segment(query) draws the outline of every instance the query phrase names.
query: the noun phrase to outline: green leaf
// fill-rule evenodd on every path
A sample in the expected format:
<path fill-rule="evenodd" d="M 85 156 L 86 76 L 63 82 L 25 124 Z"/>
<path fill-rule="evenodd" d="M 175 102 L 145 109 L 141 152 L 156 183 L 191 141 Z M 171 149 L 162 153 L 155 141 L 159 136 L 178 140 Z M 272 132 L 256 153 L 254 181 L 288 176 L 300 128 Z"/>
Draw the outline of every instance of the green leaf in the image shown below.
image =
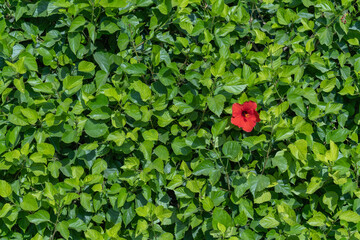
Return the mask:
<path fill-rule="evenodd" d="M 32 89 L 36 92 L 44 93 L 48 94 L 52 94 L 54 93 L 53 86 L 51 83 L 47 82 L 43 83 L 41 83 L 34 86 L 33 87 Z"/>
<path fill-rule="evenodd" d="M 14 127 L 10 130 L 8 132 L 6 136 L 6 140 L 10 141 L 9 142 L 12 146 L 16 145 L 16 144 L 20 139 L 19 140 L 19 135 L 21 128 L 21 126 L 18 126 Z M 2 134 L 4 134 L 3 132 Z M 3 129 L 4 131 L 4 128 Z"/>
<path fill-rule="evenodd" d="M 266 141 L 266 136 L 263 134 L 259 136 L 253 136 L 244 138 L 242 142 L 242 145 L 246 146 L 250 148 L 251 148 L 256 145 L 258 144 Z"/>
<path fill-rule="evenodd" d="M 226 85 L 223 87 L 225 91 L 226 91 L 233 94 L 238 95 L 244 91 L 246 89 L 247 85 L 245 84 L 243 85 Z"/>
<path fill-rule="evenodd" d="M 139 92 L 142 100 L 145 101 L 149 100 L 150 99 L 152 95 L 151 90 L 148 85 L 147 85 L 139 80 L 132 83 L 132 87 L 133 87 L 135 91 Z"/>
<path fill-rule="evenodd" d="M 221 15 L 222 12 L 224 8 L 225 4 L 224 5 L 224 0 L 215 0 L 212 7 L 212 14 L 215 15 Z"/>
<path fill-rule="evenodd" d="M 118 200 L 117 206 L 118 208 L 122 207 L 125 203 L 127 199 L 128 193 L 126 189 L 127 188 L 121 188 L 118 195 L 117 202 Z"/>
<path fill-rule="evenodd" d="M 285 112 L 286 112 L 289 107 L 289 103 L 286 101 L 282 103 L 274 108 L 274 113 L 276 117 L 278 117 Z"/>
<path fill-rule="evenodd" d="M 344 211 L 340 213 L 339 218 L 341 220 L 343 220 L 349 222 L 356 223 L 356 224 L 360 222 L 360 215 L 353 211 L 349 210 L 345 211 Z"/>
<path fill-rule="evenodd" d="M 97 159 L 93 165 L 92 168 L 92 174 L 99 174 L 106 170 L 108 166 L 106 161 L 102 159 Z"/>
<path fill-rule="evenodd" d="M 9 114 L 8 117 L 8 121 L 15 125 L 21 126 L 25 126 L 30 124 L 26 121 L 26 119 L 21 116 L 13 114 Z"/>
<path fill-rule="evenodd" d="M 127 74 L 139 76 L 139 75 L 143 75 L 146 74 L 147 68 L 144 64 L 140 63 L 136 63 L 138 64 L 131 64 L 127 66 L 124 70 Z"/>
<path fill-rule="evenodd" d="M 70 96 L 74 94 L 81 89 L 83 82 L 83 76 L 68 76 L 64 79 L 63 83 L 63 87 L 65 91 L 65 93 L 69 95 Z"/>
<path fill-rule="evenodd" d="M 77 53 L 78 49 L 79 49 L 81 44 L 80 45 L 81 39 L 81 34 L 77 32 L 72 32 L 74 33 L 69 32 L 71 33 L 68 33 L 68 40 L 71 51 L 75 54 Z"/>
<path fill-rule="evenodd" d="M 105 120 L 110 118 L 112 113 L 110 108 L 103 106 L 104 107 L 96 108 L 90 112 L 88 116 L 92 119 L 97 120 Z"/>
<path fill-rule="evenodd" d="M 265 192 L 260 192 L 256 194 L 254 201 L 254 203 L 259 204 L 266 202 L 271 200 L 271 193 L 267 191 L 263 191 Z"/>
<path fill-rule="evenodd" d="M 255 195 L 255 194 L 263 190 L 269 186 L 270 184 L 270 180 L 268 177 L 261 175 L 256 175 L 258 176 L 252 175 L 249 176 L 248 182 L 250 186 L 250 190 L 254 197 Z"/>
<path fill-rule="evenodd" d="M 228 125 L 228 120 L 226 119 L 224 120 L 222 120 L 214 124 L 211 129 L 211 133 L 212 133 L 214 137 L 221 135 L 225 130 L 225 129 Z"/>
<path fill-rule="evenodd" d="M 90 194 L 86 193 L 81 193 L 80 196 L 80 203 L 83 208 L 88 212 L 93 212 L 93 206 L 91 202 L 92 197 L 91 196 Z"/>
<path fill-rule="evenodd" d="M 307 160 L 307 144 L 306 140 L 301 139 L 296 141 L 295 142 L 294 144 L 290 144 L 288 147 L 290 150 L 292 154 L 295 158 L 304 162 Z"/>
<path fill-rule="evenodd" d="M 260 44 L 264 44 L 266 40 L 266 34 L 262 31 L 258 29 L 254 29 L 255 35 L 256 35 L 255 42 L 255 43 Z"/>
<path fill-rule="evenodd" d="M 61 138 L 62 141 L 66 143 L 76 142 L 77 132 L 76 130 L 67 130 L 69 131 L 65 131 Z"/>
<path fill-rule="evenodd" d="M 173 150 L 176 155 L 186 155 L 190 153 L 191 152 L 191 148 L 187 146 L 187 145 L 184 138 L 176 137 L 172 143 L 171 146 Z"/>
<path fill-rule="evenodd" d="M 176 99 L 174 99 L 173 102 L 174 105 L 179 108 L 179 110 L 181 114 L 185 114 L 190 113 L 194 111 L 194 108 L 191 106 L 185 103 L 180 100 Z"/>
<path fill-rule="evenodd" d="M 326 223 L 326 217 L 323 213 L 315 211 L 314 212 L 314 213 L 312 217 L 313 218 L 310 218 L 307 222 L 309 225 L 314 226 L 320 227 L 325 225 Z"/>
<path fill-rule="evenodd" d="M 70 27 L 68 31 L 70 32 L 74 32 L 76 30 L 80 27 L 86 24 L 86 21 L 84 17 L 80 15 L 76 17 L 71 23 Z"/>
<path fill-rule="evenodd" d="M 121 223 L 118 223 L 116 224 L 109 229 L 106 230 L 106 233 L 109 237 L 114 238 L 118 237 L 118 232 L 120 231 L 121 227 Z"/>
<path fill-rule="evenodd" d="M 213 209 L 214 205 L 210 197 L 207 196 L 202 202 L 202 205 L 205 211 L 209 212 Z"/>
<path fill-rule="evenodd" d="M 21 74 L 25 74 L 27 70 L 24 63 L 25 59 L 26 58 L 20 58 L 16 63 L 12 63 L 8 61 L 5 61 L 7 65 L 11 67 L 15 72 Z"/>
<path fill-rule="evenodd" d="M 14 84 L 17 89 L 22 93 L 25 93 L 25 87 L 22 76 L 20 79 L 14 79 Z"/>
<path fill-rule="evenodd" d="M 316 4 L 316 7 L 321 8 L 321 11 L 326 12 L 334 12 L 335 9 L 333 3 L 329 1 L 320 1 L 319 4 Z"/>
<path fill-rule="evenodd" d="M 330 150 L 326 152 L 325 159 L 326 157 L 327 161 L 334 162 L 338 159 L 339 153 L 339 149 L 336 144 L 332 141 L 330 139 Z"/>
<path fill-rule="evenodd" d="M 277 205 L 277 208 L 280 218 L 285 222 L 291 226 L 295 226 L 297 223 L 296 218 L 296 214 L 292 207 L 287 204 L 283 202 L 284 203 L 280 203 L 282 204 Z"/>
<path fill-rule="evenodd" d="M 236 158 L 239 154 L 241 151 L 241 147 L 239 142 L 233 141 L 226 141 L 222 148 L 222 152 L 223 152 L 225 156 L 232 158 Z"/>
<path fill-rule="evenodd" d="M 188 137 L 187 137 L 185 141 L 187 145 L 193 149 L 205 149 L 206 145 L 205 139 L 203 138 L 202 138 L 195 136 L 190 136 Z"/>
<path fill-rule="evenodd" d="M 326 27 L 321 27 L 317 32 L 317 34 L 319 38 L 321 44 L 326 44 L 324 45 L 330 46 L 332 43 L 333 39 L 333 35 L 332 28 Z"/>
<path fill-rule="evenodd" d="M 66 239 L 69 239 L 70 235 L 69 227 L 69 223 L 66 221 L 62 221 L 60 222 L 56 225 L 56 229 L 61 235 L 63 237 Z M 80 229 L 75 229 L 78 230 Z"/>
<path fill-rule="evenodd" d="M 93 239 L 102 240 L 104 239 L 102 234 L 99 232 L 93 229 L 87 229 L 85 233 L 85 237 L 88 239 Z"/>
<path fill-rule="evenodd" d="M 284 25 L 288 25 L 290 23 L 291 19 L 291 11 L 290 9 L 286 9 L 286 10 L 282 8 L 279 8 L 276 12 L 277 17 L 279 24 Z"/>
<path fill-rule="evenodd" d="M 279 221 L 278 222 L 273 214 L 268 214 L 268 215 L 262 218 L 259 223 L 262 227 L 267 228 L 275 228 L 280 224 Z"/>
<path fill-rule="evenodd" d="M 96 29 L 94 24 L 90 22 L 88 22 L 87 27 L 91 41 L 94 43 L 96 39 L 97 34 Z"/>
<path fill-rule="evenodd" d="M 122 146 L 126 139 L 125 133 L 121 131 L 113 131 L 115 132 L 111 132 L 108 136 L 106 140 L 107 141 L 114 141 L 117 146 Z"/>
<path fill-rule="evenodd" d="M 51 158 L 53 157 L 55 153 L 55 149 L 53 145 L 46 143 L 41 143 L 37 144 L 37 150 L 38 152 Z"/>
<path fill-rule="evenodd" d="M 123 33 L 121 33 L 118 38 L 117 43 L 119 50 L 122 51 L 126 49 L 128 45 L 129 41 L 129 38 L 127 34 Z"/>
<path fill-rule="evenodd" d="M 143 153 L 145 159 L 150 161 L 151 160 L 152 150 L 154 146 L 154 143 L 151 141 L 145 141 L 141 143 L 140 144 L 139 150 Z"/>
<path fill-rule="evenodd" d="M 91 110 L 95 110 L 95 109 L 103 107 L 107 107 L 108 103 L 109 105 L 109 101 L 108 99 L 105 95 L 101 94 L 99 94 L 95 97 L 96 98 L 92 100 L 87 103 L 87 104 Z"/>
<path fill-rule="evenodd" d="M 343 104 L 332 103 L 328 103 L 326 106 L 325 110 L 325 114 L 331 114 L 329 113 L 338 114 L 339 111 L 343 108 Z"/>
<path fill-rule="evenodd" d="M 169 160 L 169 155 L 170 157 L 168 149 L 165 146 L 161 145 L 160 145 L 158 146 L 154 149 L 154 153 L 161 159 L 166 161 Z"/>
<path fill-rule="evenodd" d="M 21 201 L 20 206 L 23 210 L 28 211 L 35 211 L 39 209 L 39 207 L 37 201 L 33 195 L 29 194 L 26 194 L 22 199 L 22 203 Z"/>
<path fill-rule="evenodd" d="M 144 140 L 155 141 L 159 140 L 158 139 L 159 134 L 158 133 L 155 129 L 152 129 L 148 130 L 142 133 Z"/>
<path fill-rule="evenodd" d="M 207 97 L 207 101 L 209 109 L 218 116 L 220 117 L 221 114 L 224 108 L 224 104 L 226 100 L 226 98 L 222 95 L 217 95 L 214 97 Z"/>
<path fill-rule="evenodd" d="M 127 3 L 127 1 L 121 0 L 100 0 L 99 4 L 103 7 L 106 8 L 122 8 L 126 7 Z"/>
<path fill-rule="evenodd" d="M 280 129 L 275 132 L 275 141 L 281 141 L 289 138 L 294 134 L 294 130 L 291 130 L 287 128 L 285 129 Z"/>
<path fill-rule="evenodd" d="M 13 206 L 8 203 L 5 203 L 0 211 L 0 218 L 2 218 L 6 216 L 13 207 Z"/>
<path fill-rule="evenodd" d="M 29 54 L 27 54 L 23 57 L 24 59 L 24 64 L 27 70 L 32 71 L 36 71 L 37 73 L 38 69 L 38 66 L 36 60 L 37 59 L 33 56 Z"/>
<path fill-rule="evenodd" d="M 99 30 L 102 31 L 106 31 L 110 33 L 110 34 L 114 34 L 115 32 L 120 30 L 116 23 L 113 22 L 109 20 L 105 20 L 100 23 L 100 27 Z"/>
<path fill-rule="evenodd" d="M 108 129 L 107 125 L 105 123 L 101 123 L 97 121 L 89 119 L 88 118 L 85 124 L 85 130 L 86 134 L 90 136 L 90 137 L 97 138 L 104 136 L 107 133 Z"/>
<path fill-rule="evenodd" d="M 272 157 L 272 162 L 273 166 L 274 166 L 278 167 L 281 172 L 285 172 L 288 168 L 288 164 L 287 160 L 284 155 L 285 152 L 283 151 L 279 151 L 279 153 L 278 151 L 273 159 Z"/>
<path fill-rule="evenodd" d="M 161 4 L 158 5 L 158 8 L 160 12 L 164 15 L 168 15 L 169 11 L 170 12 L 172 8 L 172 1 L 168 0 L 163 0 Z"/>
<path fill-rule="evenodd" d="M 220 77 L 221 76 L 225 73 L 226 61 L 224 58 L 220 58 L 218 62 L 213 66 L 210 69 L 212 75 L 216 77 Z M 224 0 L 220 0 L 222 1 Z"/>
<path fill-rule="evenodd" d="M 50 221 L 50 215 L 47 211 L 43 210 L 39 210 L 33 214 L 26 216 L 29 221 L 30 222 L 35 224 L 36 225 L 40 224 L 41 223 Z"/>
<path fill-rule="evenodd" d="M 335 87 L 336 83 L 336 79 L 334 78 L 330 79 L 326 79 L 321 82 L 320 86 L 322 89 L 322 91 L 327 92 L 333 91 L 331 90 Z"/>
<path fill-rule="evenodd" d="M 13 162 L 15 158 L 16 159 L 19 159 L 20 155 L 21 155 L 19 151 L 18 150 L 15 150 L 8 152 L 3 155 L 4 156 L 6 161 L 11 162 Z"/>
<path fill-rule="evenodd" d="M 306 193 L 308 194 L 312 194 L 318 190 L 319 189 L 320 189 L 323 184 L 322 180 L 320 179 L 322 178 L 316 177 L 312 177 L 310 182 L 307 188 L 307 189 Z"/>
<path fill-rule="evenodd" d="M 328 138 L 329 142 L 330 140 L 334 142 L 344 142 L 348 136 L 348 134 L 351 132 L 347 129 L 337 129 L 332 131 L 331 131 L 328 136 L 329 140 Z"/>
<path fill-rule="evenodd" d="M 323 202 L 332 212 L 336 209 L 339 197 L 337 193 L 333 191 L 327 191 L 323 196 Z"/>
<path fill-rule="evenodd" d="M 198 180 L 191 180 L 187 182 L 186 187 L 191 191 L 195 193 L 199 193 L 200 192 L 202 188 L 205 183 L 205 181 L 200 179 Z"/>
<path fill-rule="evenodd" d="M 12 193 L 12 189 L 10 184 L 4 180 L 0 180 L 0 196 L 3 198 L 9 197 Z"/>
<path fill-rule="evenodd" d="M 92 72 L 95 68 L 95 64 L 94 64 L 91 62 L 85 61 L 81 61 L 78 66 L 78 70 L 82 72 Z"/>
<path fill-rule="evenodd" d="M 213 212 L 212 217 L 212 225 L 214 229 L 217 229 L 217 225 L 218 223 L 222 223 L 226 228 L 234 226 L 231 216 L 223 209 L 218 207 L 216 207 Z"/>
<path fill-rule="evenodd" d="M 98 51 L 93 54 L 94 59 L 101 69 L 107 73 L 108 74 L 109 74 L 111 66 L 112 62 L 113 64 L 113 59 L 111 53 L 99 51 Z"/>
<path fill-rule="evenodd" d="M 33 125 L 38 121 L 39 115 L 35 110 L 28 108 L 23 108 L 25 109 L 21 109 L 21 111 L 22 115 L 23 115 L 27 118 L 29 123 Z"/>
<path fill-rule="evenodd" d="M 183 15 L 180 17 L 180 21 L 179 26 L 183 29 L 189 34 L 191 34 L 193 30 L 193 26 L 191 21 L 187 16 Z"/>
<path fill-rule="evenodd" d="M 197 176 L 199 175 L 203 175 L 208 176 L 211 172 L 215 170 L 215 168 L 214 163 L 210 160 L 204 160 L 194 169 L 193 174 L 193 175 Z"/>
<path fill-rule="evenodd" d="M 162 222 L 163 222 L 165 218 L 166 219 L 170 218 L 172 215 L 172 211 L 171 211 L 168 209 L 166 209 L 162 206 L 157 206 L 155 209 L 155 214 L 158 219 Z"/>

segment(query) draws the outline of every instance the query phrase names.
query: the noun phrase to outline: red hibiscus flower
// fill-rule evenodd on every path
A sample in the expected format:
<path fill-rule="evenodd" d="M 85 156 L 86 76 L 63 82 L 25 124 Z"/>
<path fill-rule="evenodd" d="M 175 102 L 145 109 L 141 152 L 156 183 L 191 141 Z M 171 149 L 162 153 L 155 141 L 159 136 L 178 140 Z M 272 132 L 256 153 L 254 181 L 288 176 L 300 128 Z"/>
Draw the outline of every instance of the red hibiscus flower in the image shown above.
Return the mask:
<path fill-rule="evenodd" d="M 232 109 L 232 114 L 231 123 L 241 128 L 245 131 L 247 132 L 251 132 L 255 126 L 257 122 L 261 121 L 260 120 L 258 112 L 256 111 L 257 105 L 255 102 L 251 101 L 247 101 L 246 103 L 240 104 L 237 103 L 233 104 Z"/>

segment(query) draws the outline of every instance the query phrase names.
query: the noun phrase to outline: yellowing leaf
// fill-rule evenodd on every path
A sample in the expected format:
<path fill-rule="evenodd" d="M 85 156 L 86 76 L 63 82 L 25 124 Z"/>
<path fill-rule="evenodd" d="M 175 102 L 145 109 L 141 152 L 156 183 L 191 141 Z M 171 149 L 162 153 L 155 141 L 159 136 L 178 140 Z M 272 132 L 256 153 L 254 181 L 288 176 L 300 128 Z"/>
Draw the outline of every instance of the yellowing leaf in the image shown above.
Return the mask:
<path fill-rule="evenodd" d="M 304 164 L 307 159 L 307 144 L 306 140 L 302 139 L 299 139 L 301 140 L 297 140 L 294 144 L 291 144 L 288 146 L 292 154 L 296 159 L 301 160 Z"/>

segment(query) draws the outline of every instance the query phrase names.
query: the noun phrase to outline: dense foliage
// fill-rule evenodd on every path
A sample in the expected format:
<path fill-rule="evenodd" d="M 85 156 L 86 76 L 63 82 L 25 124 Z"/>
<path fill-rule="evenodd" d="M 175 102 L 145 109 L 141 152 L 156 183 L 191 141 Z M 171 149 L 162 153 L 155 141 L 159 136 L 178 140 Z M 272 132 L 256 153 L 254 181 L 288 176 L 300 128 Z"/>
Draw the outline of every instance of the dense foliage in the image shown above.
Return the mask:
<path fill-rule="evenodd" d="M 0 239 L 164 239 L 360 239 L 360 192 L 359 188 L 360 148 L 358 141 L 360 118 L 359 110 L 360 56 L 360 1 L 344 0 L 250 0 L 44 0 L 38 1 L 2 0 L 0 10 L 0 83 L 1 105 L 0 140 Z M 256 101 L 261 120 L 250 133 L 231 124 L 232 104 Z"/>

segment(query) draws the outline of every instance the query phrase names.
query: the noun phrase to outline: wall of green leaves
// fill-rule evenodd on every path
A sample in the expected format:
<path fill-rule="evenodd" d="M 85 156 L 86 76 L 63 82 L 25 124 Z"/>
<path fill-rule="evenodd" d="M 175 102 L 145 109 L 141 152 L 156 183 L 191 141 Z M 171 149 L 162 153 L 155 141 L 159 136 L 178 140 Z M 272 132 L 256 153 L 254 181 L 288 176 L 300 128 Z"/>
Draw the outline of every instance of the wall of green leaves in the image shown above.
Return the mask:
<path fill-rule="evenodd" d="M 177 239 L 360 239 L 360 195 L 359 184 L 360 148 L 358 141 L 360 118 L 359 110 L 360 56 L 360 0 L 342 0 L 36 0 L 0 0 L 0 239 L 77 239 L 150 239 L 166 240 Z M 254 101 L 261 120 L 249 133 L 231 123 L 232 104 Z"/>

